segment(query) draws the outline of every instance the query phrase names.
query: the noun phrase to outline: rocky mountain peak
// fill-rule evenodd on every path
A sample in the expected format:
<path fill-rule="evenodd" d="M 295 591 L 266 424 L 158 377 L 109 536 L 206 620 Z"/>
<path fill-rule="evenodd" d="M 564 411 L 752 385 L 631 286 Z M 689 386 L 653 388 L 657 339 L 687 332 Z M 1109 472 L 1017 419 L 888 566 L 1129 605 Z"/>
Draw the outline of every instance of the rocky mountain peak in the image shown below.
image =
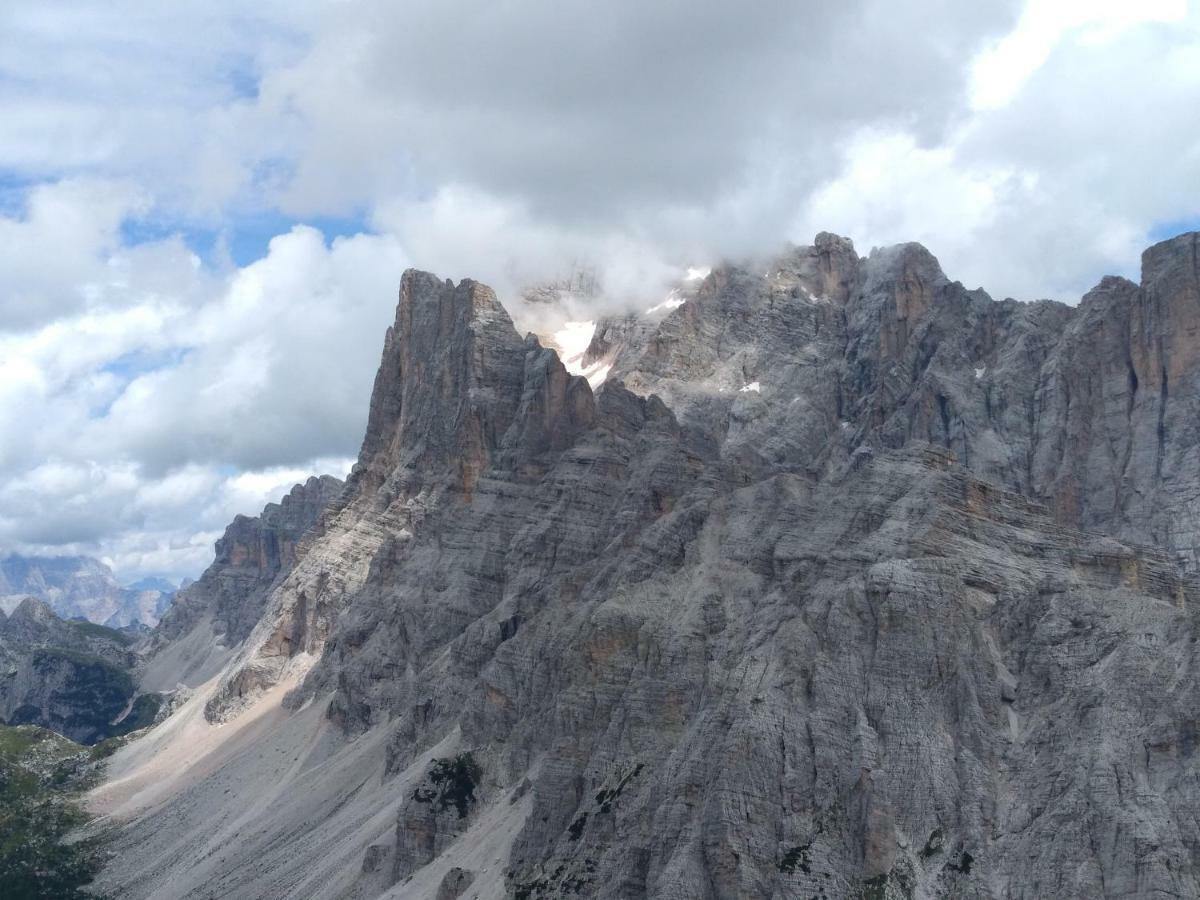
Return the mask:
<path fill-rule="evenodd" d="M 134 642 L 132 635 L 79 620 L 64 620 L 56 616 L 50 605 L 35 597 L 26 597 L 7 619 L 0 618 L 0 725 L 33 725 L 49 728 L 74 740 L 89 743 L 148 724 L 158 706 L 157 698 L 147 698 L 140 707 L 147 716 L 131 715 L 136 690 L 132 674 L 135 660 L 129 646 Z"/>
<path fill-rule="evenodd" d="M 853 315 L 878 317 L 878 323 L 871 322 L 871 330 L 878 329 L 881 361 L 902 358 L 910 335 L 930 310 L 940 290 L 950 283 L 936 258 L 919 242 L 874 249 L 863 265 L 863 283 L 856 303 L 859 308 Z"/>
<path fill-rule="evenodd" d="M 518 400 L 524 366 L 525 347 L 510 317 L 489 287 L 467 279 L 456 285 L 428 273 L 410 269 L 402 277 L 395 322 L 386 334 L 383 355 L 372 394 L 368 424 L 354 478 L 369 491 L 383 485 L 394 472 L 406 483 L 391 486 L 391 490 L 415 489 L 423 476 L 439 477 L 448 466 L 455 469 L 458 488 L 468 494 L 511 423 Z"/>
<path fill-rule="evenodd" d="M 168 584 L 157 584 L 151 587 L 120 585 L 110 568 L 100 560 L 85 556 L 27 556 L 11 554 L 0 560 L 0 607 L 14 608 L 20 597 L 27 595 L 37 597 L 48 603 L 55 613 L 64 618 L 85 618 L 92 622 L 118 628 L 137 623 L 148 626 L 157 624 L 160 613 L 171 603 L 175 589 Z"/>
<path fill-rule="evenodd" d="M 294 562 L 297 543 L 326 507 L 339 496 L 344 488 L 344 482 L 332 476 L 309 477 L 305 483 L 295 485 L 279 503 L 268 503 L 258 516 L 237 515 L 216 544 L 216 564 L 248 570 L 257 578 L 269 581 L 284 567 L 288 567 Z"/>
<path fill-rule="evenodd" d="M 815 238 L 812 247 L 800 249 L 811 264 L 813 270 L 811 276 L 817 283 L 817 295 L 830 297 L 843 305 L 849 298 L 858 280 L 861 262 L 850 239 L 827 232 L 821 232 Z"/>
<path fill-rule="evenodd" d="M 33 596 L 27 596 L 18 604 L 9 617 L 8 624 L 10 630 L 18 628 L 42 628 L 47 627 L 59 621 L 49 604 Z"/>
<path fill-rule="evenodd" d="M 1141 291 L 1136 312 L 1131 313 L 1130 328 L 1132 339 L 1140 345 L 1141 352 L 1135 362 L 1158 368 L 1158 376 L 1152 379 L 1164 391 L 1171 391 L 1171 382 L 1180 387 L 1180 380 L 1200 362 L 1200 232 L 1190 232 L 1147 248 L 1142 257 Z"/>
<path fill-rule="evenodd" d="M 1200 232 L 1194 231 L 1181 234 L 1155 244 L 1144 250 L 1141 259 L 1141 283 L 1143 287 L 1165 282 L 1183 285 L 1189 284 L 1194 287 L 1200 279 Z"/>
<path fill-rule="evenodd" d="M 567 372 L 556 351 L 542 347 L 535 336 L 528 335 L 524 344 L 524 363 L 520 401 L 513 415 L 512 423 L 503 438 L 502 445 L 510 459 L 520 460 L 551 451 L 560 451 L 571 445 L 580 433 L 595 422 L 595 407 L 593 395 L 586 379 Z"/>

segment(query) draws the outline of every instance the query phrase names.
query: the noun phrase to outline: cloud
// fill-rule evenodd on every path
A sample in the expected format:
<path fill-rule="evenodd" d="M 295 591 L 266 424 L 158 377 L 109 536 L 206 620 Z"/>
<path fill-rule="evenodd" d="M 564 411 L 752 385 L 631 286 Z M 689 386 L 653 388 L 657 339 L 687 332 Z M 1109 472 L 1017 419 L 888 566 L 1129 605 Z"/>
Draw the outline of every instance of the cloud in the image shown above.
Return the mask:
<path fill-rule="evenodd" d="M 1187 19 L 1187 0 L 1155 0 L 1134 4 L 1119 0 L 1060 0 L 1054 3 L 1030 3 L 1025 7 L 1015 28 L 979 55 L 972 66 L 972 106 L 977 109 L 993 109 L 1007 105 L 1067 37 L 1073 35 L 1084 42 L 1094 45 L 1106 45 L 1121 38 L 1128 29 L 1147 22 L 1180 23 Z"/>
<path fill-rule="evenodd" d="M 40 7 L 4 12 L 8 51 L 0 62 L 0 111 L 7 125 L 0 141 L 0 167 L 39 177 L 94 175 L 135 178 L 164 210 L 203 221 L 275 205 L 298 217 L 350 214 L 393 196 L 426 197 L 451 183 L 524 205 L 540 220 L 658 232 L 663 219 L 700 218 L 705 239 L 726 230 L 720 216 L 740 194 L 757 196 L 759 235 L 775 238 L 797 196 L 834 173 L 837 142 L 864 124 L 902 124 L 925 142 L 937 140 L 967 106 L 967 72 L 975 52 L 1016 21 L 1016 3 L 996 0 L 967 7 L 949 0 L 858 0 L 797 6 L 777 0 L 755 0 L 735 6 L 679 0 L 500 4 L 460 0 L 435 5 L 364 0 L 255 4 L 253 13 L 228 0 L 167 12 L 129 3 L 86 9 Z M 768 216 L 762 208 L 769 197 L 779 198 Z"/>
<path fill-rule="evenodd" d="M 0 327 L 24 327 L 72 312 L 86 305 L 97 282 L 108 281 L 112 276 L 106 266 L 120 246 L 120 227 L 123 220 L 146 206 L 146 196 L 130 184 L 103 180 L 74 179 L 34 186 L 25 197 L 21 209 L 13 216 L 0 216 L 0 271 L 4 271 L 4 287 L 0 295 Z"/>
<path fill-rule="evenodd" d="M 1041 4 L 1031 4 L 1014 33 L 983 54 L 976 70 L 976 109 L 934 146 L 923 147 L 905 130 L 864 130 L 843 146 L 841 174 L 814 192 L 792 230 L 799 237 L 821 226 L 852 234 L 863 248 L 915 239 L 928 244 L 951 276 L 995 294 L 1028 300 L 1046 296 L 1072 303 L 1106 273 L 1138 277 L 1139 252 L 1156 238 L 1163 224 L 1200 218 L 1200 203 L 1192 187 L 1200 180 L 1200 136 L 1183 124 L 1200 105 L 1200 10 L 1162 2 L 1134 10 L 1126 4 L 1065 5 L 1052 17 Z M 1010 79 L 980 87 L 978 72 L 991 73 L 1000 61 L 1019 57 L 1028 43 L 1035 45 Z"/>
<path fill-rule="evenodd" d="M 392 237 L 361 235 L 327 242 L 314 228 L 298 227 L 272 240 L 267 255 L 249 266 L 224 273 L 198 270 L 192 258 L 193 285 L 179 272 L 179 293 L 159 291 L 164 268 L 170 269 L 179 245 L 174 239 L 121 252 L 120 265 L 98 258 L 92 262 L 111 276 L 96 283 L 91 303 L 38 328 L 0 336 L 0 548 L 97 552 L 130 573 L 194 574 L 211 553 L 211 532 L 219 532 L 235 513 L 253 514 L 310 474 L 327 471 L 344 476 L 361 438 L 382 336 L 393 315 L 396 285 L 406 260 Z"/>
<path fill-rule="evenodd" d="M 294 463 L 320 456 L 345 455 L 361 435 L 381 338 L 392 317 L 396 286 L 407 259 L 390 237 L 362 235 L 325 244 L 319 231 L 299 227 L 272 240 L 267 256 L 233 274 L 222 292 L 182 323 L 177 342 L 190 349 L 178 364 L 134 377 L 103 418 L 89 426 L 85 437 L 92 446 L 130 451 L 148 468 L 161 471 L 196 460 L 248 468 Z"/>
<path fill-rule="evenodd" d="M 324 207 L 335 194 L 344 203 L 372 203 L 385 193 L 455 184 L 525 204 L 533 215 L 561 223 L 628 227 L 654 223 L 664 212 L 719 210 L 729 197 L 785 177 L 792 191 L 802 191 L 828 176 L 837 158 L 829 151 L 839 138 L 867 122 L 902 122 L 928 141 L 936 138 L 965 106 L 966 71 L 975 49 L 1010 25 L 1016 10 L 1009 3 L 962 4 L 923 0 L 898 5 L 870 0 L 804 7 L 765 0 L 732 6 L 705 2 L 496 4 L 475 0 L 456 0 L 435 6 L 366 2 L 343 8 L 303 58 L 263 79 L 262 108 L 293 111 L 306 137 L 282 199 L 302 214 Z"/>
<path fill-rule="evenodd" d="M 301 55 L 308 45 L 315 3 L 264 0 L 251 7 L 227 0 L 167 8 L 144 3 L 76 4 L 7 4 L 0 12 L 4 51 L 0 56 L 0 113 L 6 125 L 0 133 L 0 169 L 46 179 L 76 176 L 135 179 L 162 206 L 197 216 L 213 216 L 228 203 L 257 192 L 256 172 L 262 161 L 284 152 L 287 135 L 278 125 L 253 114 L 253 102 L 260 74 Z"/>

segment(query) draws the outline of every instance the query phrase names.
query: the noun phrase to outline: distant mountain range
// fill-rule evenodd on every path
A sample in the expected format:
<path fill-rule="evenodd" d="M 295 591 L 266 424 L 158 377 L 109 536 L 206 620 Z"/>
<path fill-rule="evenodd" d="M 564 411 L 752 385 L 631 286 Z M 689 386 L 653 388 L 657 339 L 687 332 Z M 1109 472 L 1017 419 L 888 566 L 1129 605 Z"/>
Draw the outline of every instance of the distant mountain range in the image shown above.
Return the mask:
<path fill-rule="evenodd" d="M 0 609 L 9 614 L 27 597 L 34 597 L 46 603 L 59 616 L 65 619 L 82 618 L 94 623 L 119 628 L 139 624 L 152 628 L 172 603 L 178 588 L 162 577 L 147 577 L 126 586 L 120 584 L 109 567 L 99 560 L 85 556 L 25 556 L 13 554 L 0 559 Z"/>

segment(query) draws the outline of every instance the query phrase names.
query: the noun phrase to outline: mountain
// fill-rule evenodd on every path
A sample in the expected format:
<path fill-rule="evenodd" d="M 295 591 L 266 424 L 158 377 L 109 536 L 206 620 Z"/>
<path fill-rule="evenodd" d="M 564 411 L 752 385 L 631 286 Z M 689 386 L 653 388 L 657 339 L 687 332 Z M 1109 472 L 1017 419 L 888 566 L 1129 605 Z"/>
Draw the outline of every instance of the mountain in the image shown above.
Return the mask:
<path fill-rule="evenodd" d="M 317 523 L 325 508 L 341 494 L 345 486 L 340 479 L 325 475 L 295 486 L 279 503 L 269 503 L 258 517 L 237 516 L 217 543 L 214 562 L 198 580 L 184 585 L 141 651 L 147 662 L 141 681 L 153 690 L 170 690 L 181 684 L 193 687 L 209 679 L 227 663 L 231 652 L 244 641 L 261 617 L 268 593 L 274 584 L 294 566 L 301 540 Z"/>
<path fill-rule="evenodd" d="M 1196 703 L 1200 666 L 1195 496 L 1199 496 L 1200 234 L 1186 234 L 1145 251 L 1140 284 L 1107 277 L 1078 304 L 999 302 L 950 280 L 930 253 L 914 243 L 858 255 L 849 240 L 825 233 L 774 258 L 725 265 L 681 286 L 655 312 L 598 321 L 580 367 L 609 366 L 595 390 L 532 337 L 521 338 L 491 289 L 407 271 L 374 386 L 362 452 L 345 486 L 298 497 L 285 555 L 259 554 L 261 529 L 234 522 L 213 564 L 151 638 L 144 670 L 162 683 L 181 672 L 194 692 L 166 722 L 119 750 L 90 804 L 115 827 L 112 858 L 97 887 L 121 897 L 879 898 L 1200 896 Z"/>
<path fill-rule="evenodd" d="M 176 585 L 164 578 L 156 576 L 147 576 L 126 586 L 131 590 L 142 591 L 157 591 L 162 594 L 172 594 L 178 589 Z"/>
<path fill-rule="evenodd" d="M 25 595 L 42 599 L 62 618 L 82 618 L 95 623 L 120 628 L 138 624 L 152 627 L 174 599 L 175 588 L 163 578 L 148 578 L 127 587 L 119 583 L 108 566 L 96 559 L 84 556 L 25 556 L 11 554 L 0 559 L 0 607 L 11 612 Z"/>
<path fill-rule="evenodd" d="M 33 597 L 26 597 L 8 617 L 0 618 L 0 726 L 34 725 L 49 729 L 80 743 L 90 744 L 149 725 L 157 712 L 160 700 L 156 695 L 141 695 L 136 687 L 134 673 L 137 661 L 132 648 L 133 636 L 82 620 L 65 621 L 56 616 L 47 604 Z"/>

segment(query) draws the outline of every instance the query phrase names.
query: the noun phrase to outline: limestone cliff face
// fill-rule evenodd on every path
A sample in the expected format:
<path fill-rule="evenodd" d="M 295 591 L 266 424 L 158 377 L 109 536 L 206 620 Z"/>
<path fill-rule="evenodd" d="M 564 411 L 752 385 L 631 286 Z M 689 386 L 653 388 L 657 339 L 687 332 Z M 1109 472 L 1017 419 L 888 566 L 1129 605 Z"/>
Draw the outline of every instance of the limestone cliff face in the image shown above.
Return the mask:
<path fill-rule="evenodd" d="M 339 479 L 326 475 L 297 485 L 277 504 L 269 503 L 258 517 L 236 516 L 216 545 L 214 562 L 198 580 L 184 589 L 172 610 L 165 616 L 158 632 L 165 639 L 179 638 L 200 616 L 211 616 L 217 634 L 222 635 L 231 646 L 243 640 L 261 617 L 263 596 L 277 578 L 295 565 L 299 542 L 318 522 L 321 515 L 342 493 L 344 485 Z"/>
<path fill-rule="evenodd" d="M 321 516 L 338 503 L 346 487 L 342 481 L 326 474 L 297 485 L 277 504 L 269 503 L 258 517 L 237 516 L 216 544 L 214 561 L 198 580 L 180 591 L 174 604 L 140 648 L 142 683 L 149 690 L 172 690 L 179 684 L 194 686 L 216 675 L 232 653 L 249 635 L 262 617 L 271 588 L 296 566 L 304 538 L 320 530 Z"/>
<path fill-rule="evenodd" d="M 262 615 L 224 669 L 205 711 L 226 729 L 277 684 L 289 688 L 280 724 L 187 783 L 187 799 L 158 805 L 127 823 L 104 886 L 135 898 L 184 884 L 186 896 L 736 898 L 1069 898 L 1200 896 L 1195 672 L 1200 671 L 1196 528 L 1200 473 L 1194 393 L 1200 373 L 1200 298 L 1194 234 L 1147 250 L 1141 284 L 1107 278 L 1079 304 L 997 302 L 950 280 L 925 248 L 906 244 L 859 258 L 846 239 L 826 234 L 765 264 L 719 266 L 666 315 L 598 323 L 594 353 L 614 366 L 596 392 L 533 339 L 521 340 L 490 290 L 407 272 L 375 387 L 362 454 L 346 488 L 256 603 Z M 276 733 L 320 719 L 304 746 L 279 744 L 283 782 L 252 810 L 220 805 Z M 202 832 L 215 809 L 233 823 L 220 839 L 180 854 L 180 835 Z M 318 812 L 284 816 L 307 793 L 322 797 Z M 154 860 L 123 877 L 121 858 Z"/>
<path fill-rule="evenodd" d="M 512 419 L 519 396 L 512 390 L 520 383 L 521 344 L 510 319 L 490 288 L 468 280 L 456 285 L 410 269 L 402 280 L 396 322 L 386 335 L 382 362 L 374 386 L 367 429 L 355 477 L 369 493 L 397 472 L 410 475 L 408 482 L 387 485 L 389 492 L 419 490 L 420 476 L 428 474 L 439 480 L 452 470 L 463 493 L 469 494 Z"/>
<path fill-rule="evenodd" d="M 1198 563 L 1197 510 L 1190 485 L 1200 484 L 1195 399 L 1200 368 L 1200 286 L 1195 233 L 1158 244 L 1144 253 L 1142 284 L 1107 277 L 1074 308 L 1054 303 L 997 302 L 948 280 L 928 250 L 913 244 L 879 250 L 860 260 L 844 240 L 822 235 L 813 248 L 797 248 L 771 263 L 766 274 L 728 266 L 714 272 L 694 297 L 648 334 L 632 332 L 610 373 L 641 393 L 659 393 L 686 421 L 693 418 L 722 439 L 728 454 L 739 446 L 771 463 L 833 472 L 854 453 L 872 453 L 920 440 L 952 448 L 960 463 L 988 478 L 1047 503 L 1061 522 L 1168 549 L 1194 570 Z"/>

